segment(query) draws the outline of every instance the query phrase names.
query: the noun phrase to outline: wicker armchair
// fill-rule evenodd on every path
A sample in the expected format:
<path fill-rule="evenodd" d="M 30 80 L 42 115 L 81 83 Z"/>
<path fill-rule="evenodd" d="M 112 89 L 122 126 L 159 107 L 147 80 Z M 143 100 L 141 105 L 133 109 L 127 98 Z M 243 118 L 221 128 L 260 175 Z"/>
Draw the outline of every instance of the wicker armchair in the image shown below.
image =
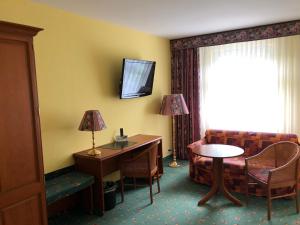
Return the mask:
<path fill-rule="evenodd" d="M 299 192 L 297 186 L 298 175 L 299 167 L 299 148 L 297 144 L 287 141 L 283 141 L 271 145 L 266 148 L 258 154 L 254 156 L 245 159 L 246 167 L 246 180 L 247 184 L 246 190 L 247 204 L 248 202 L 248 188 L 249 184 L 260 184 L 265 189 L 267 194 L 268 216 L 268 220 L 272 219 L 271 218 L 271 200 L 278 198 L 291 196 L 295 196 L 296 204 L 296 210 L 299 214 L 299 203 L 298 196 Z M 283 188 L 286 187 L 291 187 L 291 192 L 283 195 L 272 196 L 271 190 L 275 188 Z M 249 179 L 255 181 L 249 183 Z"/>
<path fill-rule="evenodd" d="M 150 196 L 151 204 L 153 203 L 152 188 L 152 181 L 154 176 L 158 177 L 157 178 L 157 183 L 158 193 L 160 193 L 159 175 L 158 166 L 158 146 L 159 142 L 155 142 L 157 143 L 152 144 L 147 148 L 141 152 L 131 158 L 121 160 L 120 173 L 121 193 L 122 203 L 124 200 L 124 177 L 130 177 L 134 179 L 134 187 L 136 187 L 136 178 L 147 178 L 150 189 Z"/>

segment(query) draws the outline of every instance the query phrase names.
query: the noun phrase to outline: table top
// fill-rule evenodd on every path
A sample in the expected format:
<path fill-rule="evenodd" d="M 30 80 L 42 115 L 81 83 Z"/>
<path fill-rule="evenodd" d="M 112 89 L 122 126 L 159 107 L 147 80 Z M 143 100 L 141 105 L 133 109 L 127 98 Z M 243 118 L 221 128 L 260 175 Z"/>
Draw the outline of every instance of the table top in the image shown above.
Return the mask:
<path fill-rule="evenodd" d="M 101 145 L 95 148 L 101 151 L 101 155 L 93 156 L 88 155 L 87 153 L 90 149 L 78 152 L 73 154 L 73 157 L 78 158 L 88 158 L 92 160 L 105 160 L 127 152 L 145 145 L 152 143 L 156 141 L 161 141 L 162 137 L 161 136 L 151 135 L 137 134 L 139 135 L 132 136 L 128 138 L 129 143 L 130 142 L 134 142 L 134 144 L 125 147 L 120 149 L 101 148 Z"/>
<path fill-rule="evenodd" d="M 205 144 L 207 145 L 202 145 L 198 146 L 192 150 L 194 154 L 195 154 L 206 157 L 217 158 L 229 158 L 239 156 L 243 154 L 244 152 L 245 151 L 241 148 L 236 146 L 221 144 Z"/>

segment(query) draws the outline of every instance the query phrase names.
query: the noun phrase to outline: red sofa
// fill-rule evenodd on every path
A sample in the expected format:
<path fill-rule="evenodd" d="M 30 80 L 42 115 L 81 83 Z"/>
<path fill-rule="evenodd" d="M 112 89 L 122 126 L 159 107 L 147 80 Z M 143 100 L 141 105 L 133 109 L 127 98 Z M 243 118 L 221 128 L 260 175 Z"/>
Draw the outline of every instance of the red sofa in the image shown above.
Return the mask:
<path fill-rule="evenodd" d="M 193 154 L 192 150 L 195 146 L 205 144 L 225 144 L 237 146 L 242 148 L 246 151 L 242 156 L 224 159 L 224 182 L 228 189 L 235 192 L 244 193 L 245 191 L 245 158 L 256 154 L 269 145 L 281 141 L 290 141 L 299 144 L 297 135 L 293 134 L 273 133 L 251 132 L 216 130 L 207 130 L 204 138 L 189 145 L 188 144 L 189 158 L 189 173 L 192 180 L 202 184 L 211 185 L 212 181 L 212 159 L 210 158 L 198 156 Z M 258 185 L 253 185 L 249 187 L 249 193 L 259 196 L 264 196 L 265 194 L 263 189 Z M 280 194 L 288 191 L 285 189 L 275 189 L 274 192 Z"/>

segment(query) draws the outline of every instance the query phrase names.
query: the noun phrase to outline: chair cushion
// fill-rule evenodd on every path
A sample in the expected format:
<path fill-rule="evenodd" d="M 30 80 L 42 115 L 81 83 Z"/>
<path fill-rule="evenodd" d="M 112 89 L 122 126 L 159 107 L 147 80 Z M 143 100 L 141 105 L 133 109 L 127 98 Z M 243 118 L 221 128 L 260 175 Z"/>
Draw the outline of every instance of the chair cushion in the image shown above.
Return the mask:
<path fill-rule="evenodd" d="M 268 179 L 268 175 L 269 175 L 270 168 L 254 168 L 256 169 L 251 169 L 249 172 L 249 174 L 253 177 L 254 177 L 260 181 L 260 182 L 267 183 Z"/>
<path fill-rule="evenodd" d="M 75 171 L 74 171 L 59 176 L 46 181 L 46 197 L 47 203 L 48 205 L 58 200 L 68 196 L 86 188 L 90 186 L 94 183 L 94 177 L 90 175 L 83 173 Z"/>

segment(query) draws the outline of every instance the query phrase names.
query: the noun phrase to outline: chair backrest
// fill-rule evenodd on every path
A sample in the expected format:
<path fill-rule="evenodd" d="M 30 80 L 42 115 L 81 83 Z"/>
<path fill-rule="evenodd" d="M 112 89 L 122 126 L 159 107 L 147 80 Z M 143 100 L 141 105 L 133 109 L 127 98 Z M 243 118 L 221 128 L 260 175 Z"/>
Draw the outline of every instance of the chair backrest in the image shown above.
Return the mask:
<path fill-rule="evenodd" d="M 294 158 L 295 156 L 299 154 L 299 149 L 298 145 L 292 142 L 286 141 L 282 141 L 270 145 L 264 149 L 263 150 L 263 154 L 261 154 L 260 158 L 263 159 L 268 160 L 270 163 L 272 160 L 272 166 L 276 168 L 284 165 Z"/>
<path fill-rule="evenodd" d="M 148 174 L 157 167 L 158 158 L 157 160 L 158 152 L 158 146 L 159 142 L 155 142 L 155 143 L 149 145 L 149 146 L 133 155 L 132 157 L 128 159 L 122 160 L 121 167 L 122 172 L 123 171 L 124 175 L 128 175 L 137 176 L 135 177 L 143 176 Z"/>
<path fill-rule="evenodd" d="M 150 166 L 150 170 L 153 170 L 157 165 L 158 148 L 158 143 L 155 143 L 149 147 L 146 151 L 149 151 L 149 158 Z"/>
<path fill-rule="evenodd" d="M 289 142 L 285 141 L 283 142 L 279 142 L 271 145 L 264 149 L 263 152 L 268 154 L 265 154 L 265 158 L 267 155 L 273 162 L 275 168 L 281 167 L 280 168 L 280 170 L 274 171 L 272 174 L 269 178 L 272 183 L 276 183 L 280 182 L 284 185 L 283 186 L 288 184 L 288 182 L 294 181 L 296 184 L 298 179 L 299 171 L 299 164 L 300 150 L 298 145 L 292 142 Z"/>
<path fill-rule="evenodd" d="M 275 154 L 275 167 L 279 167 L 284 165 L 288 163 L 290 161 L 297 155 L 299 155 L 299 148 L 297 144 L 290 142 L 279 142 L 271 146 L 274 148 Z"/>
<path fill-rule="evenodd" d="M 122 158 L 120 164 L 121 162 L 120 168 L 124 176 L 133 177 L 147 177 L 152 173 L 157 171 L 158 167 L 158 157 L 157 159 L 158 151 L 158 147 L 159 141 L 156 142 L 151 144 L 150 144 L 140 151 L 134 154 L 129 158 L 127 157 L 123 159 Z"/>

